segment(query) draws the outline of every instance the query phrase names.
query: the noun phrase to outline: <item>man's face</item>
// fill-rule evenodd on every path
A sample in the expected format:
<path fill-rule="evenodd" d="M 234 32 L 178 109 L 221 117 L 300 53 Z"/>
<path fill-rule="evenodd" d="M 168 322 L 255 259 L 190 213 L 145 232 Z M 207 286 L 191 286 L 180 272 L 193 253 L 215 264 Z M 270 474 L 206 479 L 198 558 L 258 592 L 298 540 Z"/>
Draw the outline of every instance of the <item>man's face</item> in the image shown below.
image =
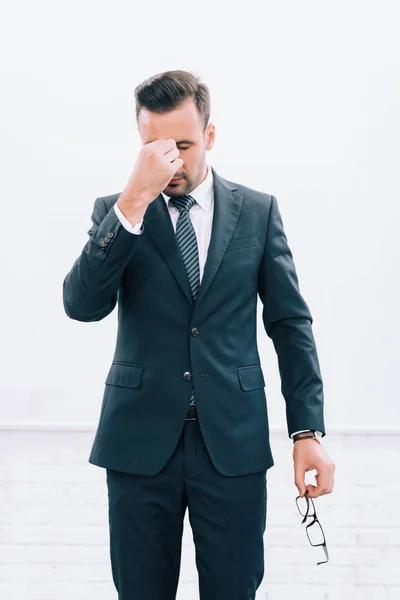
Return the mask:
<path fill-rule="evenodd" d="M 167 196 L 177 196 L 188 194 L 204 180 L 207 174 L 205 152 L 213 147 L 215 135 L 214 125 L 209 123 L 204 133 L 200 115 L 192 98 L 190 98 L 179 107 L 167 113 L 161 114 L 141 109 L 138 118 L 138 129 L 143 145 L 159 139 L 174 139 L 179 151 L 179 156 L 183 161 L 182 165 L 172 177 L 182 177 L 178 183 L 169 183 L 163 191 Z"/>

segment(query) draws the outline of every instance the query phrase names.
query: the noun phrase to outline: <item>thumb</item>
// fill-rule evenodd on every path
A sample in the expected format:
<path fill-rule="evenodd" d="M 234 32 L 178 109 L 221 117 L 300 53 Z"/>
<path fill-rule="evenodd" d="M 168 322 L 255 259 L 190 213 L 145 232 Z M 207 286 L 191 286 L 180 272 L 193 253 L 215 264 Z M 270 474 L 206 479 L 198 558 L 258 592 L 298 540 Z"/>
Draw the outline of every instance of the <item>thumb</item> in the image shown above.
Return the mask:
<path fill-rule="evenodd" d="M 305 468 L 300 465 L 296 464 L 295 467 L 295 484 L 299 491 L 299 496 L 303 497 L 306 491 L 306 487 L 304 479 L 305 479 Z"/>

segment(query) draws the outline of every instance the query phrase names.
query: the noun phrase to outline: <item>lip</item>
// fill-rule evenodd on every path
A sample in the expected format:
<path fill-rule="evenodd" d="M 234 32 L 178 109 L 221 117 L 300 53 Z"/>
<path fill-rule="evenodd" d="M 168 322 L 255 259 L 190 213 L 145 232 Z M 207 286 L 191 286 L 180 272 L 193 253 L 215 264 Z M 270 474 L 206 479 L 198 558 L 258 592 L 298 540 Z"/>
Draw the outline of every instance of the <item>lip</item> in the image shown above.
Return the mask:
<path fill-rule="evenodd" d="M 176 183 L 182 180 L 184 178 L 178 178 L 170 180 L 170 183 Z"/>

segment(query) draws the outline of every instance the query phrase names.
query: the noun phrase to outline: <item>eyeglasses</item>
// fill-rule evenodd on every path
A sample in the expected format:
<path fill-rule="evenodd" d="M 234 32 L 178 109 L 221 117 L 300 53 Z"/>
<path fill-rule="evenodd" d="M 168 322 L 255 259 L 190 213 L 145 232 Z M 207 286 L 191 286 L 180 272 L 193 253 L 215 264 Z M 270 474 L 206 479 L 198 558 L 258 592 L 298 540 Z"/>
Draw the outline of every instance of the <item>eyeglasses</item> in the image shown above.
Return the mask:
<path fill-rule="evenodd" d="M 311 518 L 313 520 L 306 527 L 306 531 L 309 541 L 312 546 L 322 546 L 327 560 L 318 562 L 317 565 L 327 563 L 329 559 L 325 536 L 322 528 L 317 516 L 313 499 L 308 497 L 308 489 L 305 493 L 304 497 L 297 496 L 296 503 L 299 512 L 303 517 L 302 523 L 306 522 L 307 518 Z M 311 512 L 310 509 L 310 500 L 311 502 Z"/>

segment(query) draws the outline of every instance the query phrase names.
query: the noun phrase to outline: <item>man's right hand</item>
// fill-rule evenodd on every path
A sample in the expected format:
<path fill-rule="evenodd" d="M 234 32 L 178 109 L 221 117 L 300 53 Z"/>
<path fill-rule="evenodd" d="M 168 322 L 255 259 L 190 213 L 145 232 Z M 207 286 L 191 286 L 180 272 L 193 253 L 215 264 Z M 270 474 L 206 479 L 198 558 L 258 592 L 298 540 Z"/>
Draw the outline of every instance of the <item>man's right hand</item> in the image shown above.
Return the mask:
<path fill-rule="evenodd" d="M 183 161 L 179 156 L 179 151 L 173 138 L 157 140 L 144 145 L 141 150 L 136 160 L 133 171 L 125 188 L 118 198 L 117 204 L 124 216 L 134 225 L 141 221 L 148 205 L 158 197 L 162 190 L 164 190 L 177 171 L 182 166 Z"/>

